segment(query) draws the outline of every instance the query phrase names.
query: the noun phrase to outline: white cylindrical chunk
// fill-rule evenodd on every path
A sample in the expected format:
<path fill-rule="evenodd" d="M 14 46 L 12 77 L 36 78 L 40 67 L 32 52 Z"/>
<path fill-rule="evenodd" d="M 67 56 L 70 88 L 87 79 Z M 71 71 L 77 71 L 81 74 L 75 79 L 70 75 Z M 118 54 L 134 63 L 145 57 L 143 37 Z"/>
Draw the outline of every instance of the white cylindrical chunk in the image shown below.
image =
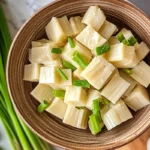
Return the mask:
<path fill-rule="evenodd" d="M 24 66 L 24 75 L 23 80 L 33 82 L 38 82 L 39 80 L 40 75 L 40 71 L 41 65 L 37 64 L 28 64 Z"/>
<path fill-rule="evenodd" d="M 85 108 L 83 109 L 78 109 L 74 106 L 72 105 L 68 105 L 63 121 L 63 123 L 70 125 L 74 127 L 82 129 L 86 129 L 88 124 L 88 118 L 90 114 L 89 110 Z"/>
<path fill-rule="evenodd" d="M 88 124 L 89 116 L 91 113 L 88 109 L 85 108 L 80 110 L 80 114 L 78 118 L 77 124 L 77 128 L 86 129 Z"/>
<path fill-rule="evenodd" d="M 58 18 L 54 17 L 53 17 L 50 22 L 49 22 L 45 28 L 46 33 L 48 37 L 51 41 L 52 38 L 52 41 L 56 42 L 58 44 L 64 45 L 67 40 L 67 36 L 63 30 L 59 22 Z"/>
<path fill-rule="evenodd" d="M 132 72 L 131 77 L 137 81 L 145 87 L 149 87 L 148 86 L 150 83 L 150 79 L 148 75 L 150 74 L 150 69 L 149 65 L 148 65 L 143 61 L 142 60 L 139 64 L 139 65 L 132 69 Z"/>
<path fill-rule="evenodd" d="M 136 54 L 138 58 L 140 61 L 144 59 L 149 52 L 150 50 L 146 43 L 142 42 L 141 42 L 139 47 L 140 48 L 136 49 Z"/>
<path fill-rule="evenodd" d="M 135 48 L 132 46 L 127 46 L 125 51 L 124 54 L 124 59 L 120 61 L 113 63 L 117 68 L 133 68 L 138 65 L 139 61 L 140 62 L 137 57 L 135 52 Z"/>
<path fill-rule="evenodd" d="M 137 41 L 134 46 L 135 50 L 139 49 L 140 47 L 140 45 Z"/>
<path fill-rule="evenodd" d="M 126 105 L 122 100 L 119 100 L 116 104 L 112 106 L 112 109 L 114 109 L 120 118 L 121 122 L 124 122 L 132 118 L 133 117 L 130 111 Z"/>
<path fill-rule="evenodd" d="M 35 63 L 44 64 L 48 63 L 54 60 L 58 59 L 59 55 L 57 54 L 51 53 L 52 48 L 58 48 L 58 44 L 57 46 L 54 42 L 51 42 L 44 45 L 39 47 L 32 47 L 29 51 L 29 60 L 31 63 Z"/>
<path fill-rule="evenodd" d="M 122 71 L 119 72 L 121 77 L 129 83 L 130 83 L 130 86 L 129 87 L 123 95 L 125 97 L 127 97 L 135 87 L 138 83 L 136 82 L 138 81 L 136 81 L 131 77 L 127 74 Z"/>
<path fill-rule="evenodd" d="M 67 61 L 68 61 L 75 66 L 75 67 L 80 68 L 80 67 L 72 58 L 73 53 L 76 51 L 77 51 L 85 58 L 87 62 L 91 62 L 90 61 L 92 58 L 92 54 L 90 50 L 80 43 L 74 39 L 73 41 L 75 45 L 75 47 L 73 48 L 71 48 L 69 42 L 64 46 L 63 51 L 61 55 L 62 59 L 66 60 Z"/>
<path fill-rule="evenodd" d="M 59 89 L 66 90 L 67 86 L 72 86 L 72 70 L 70 69 L 62 69 L 62 71 L 66 76 L 68 79 L 69 80 L 63 80 L 59 75 L 59 82 L 58 83 L 50 84 L 50 86 L 54 89 Z"/>
<path fill-rule="evenodd" d="M 81 74 L 83 71 L 83 69 L 79 68 L 78 68 L 73 72 L 73 76 L 76 80 L 76 78 L 81 80 L 85 79 L 81 76 Z"/>
<path fill-rule="evenodd" d="M 99 90 L 100 89 L 104 86 L 107 81 L 115 69 L 115 67 L 107 61 L 101 57 L 99 56 L 98 56 L 94 58 L 82 73 L 81 76 L 86 79 L 89 83 L 97 89 Z"/>
<path fill-rule="evenodd" d="M 143 86 L 139 85 L 138 84 L 132 92 L 131 92 L 129 96 L 124 99 L 124 101 L 132 110 L 136 111 L 141 109 L 146 106 L 150 104 L 150 100 L 149 97 L 148 92 Z"/>
<path fill-rule="evenodd" d="M 62 68 L 62 63 L 61 59 L 58 58 L 58 59 L 52 61 L 46 62 L 43 64 L 46 66 L 52 66 L 60 68 Z"/>
<path fill-rule="evenodd" d="M 111 78 L 116 75 L 119 75 L 119 72 L 117 68 L 116 68 L 113 73 L 112 72 Z"/>
<path fill-rule="evenodd" d="M 129 83 L 122 78 L 118 75 L 114 75 L 116 76 L 112 76 L 114 77 L 107 83 L 103 89 L 102 88 L 101 95 L 103 95 L 105 97 L 114 104 L 118 101 L 125 92 L 129 87 L 130 85 L 130 83 Z"/>
<path fill-rule="evenodd" d="M 122 43 L 114 45 L 111 46 L 109 51 L 102 56 L 107 60 L 112 63 L 117 63 L 115 62 L 122 61 L 124 59 L 124 55 L 126 48 L 126 46 Z"/>
<path fill-rule="evenodd" d="M 45 67 L 41 67 L 40 72 L 40 76 L 39 83 L 44 84 L 49 84 L 47 85 L 59 83 L 59 75 L 56 70 L 56 67 L 50 66 L 43 66 Z"/>
<path fill-rule="evenodd" d="M 71 17 L 69 21 L 72 29 L 73 31 L 73 36 L 75 36 L 79 34 L 85 27 L 86 25 L 81 22 L 82 21 L 82 17 L 78 16 L 74 16 L 76 17 Z"/>
<path fill-rule="evenodd" d="M 97 32 L 103 24 L 106 19 L 106 18 L 102 10 L 97 6 L 90 6 L 86 12 L 83 18 L 82 23 L 85 23 L 87 25 L 91 25 Z"/>
<path fill-rule="evenodd" d="M 114 109 L 110 109 L 106 114 L 102 116 L 103 121 L 107 129 L 110 130 L 115 127 L 119 125 L 120 123 L 121 125 L 121 121 L 120 118 Z"/>
<path fill-rule="evenodd" d="M 133 68 L 137 66 L 140 62 L 135 52 L 134 51 L 132 55 L 132 53 L 131 50 L 128 54 L 130 55 L 126 55 L 127 57 L 125 58 L 128 58 L 118 64 L 114 64 L 118 66 L 118 68 Z M 128 50 L 126 52 L 129 50 L 125 49 Z"/>
<path fill-rule="evenodd" d="M 115 37 L 117 36 L 113 36 L 109 38 L 108 43 L 111 45 L 115 45 L 120 43 L 120 41 Z"/>
<path fill-rule="evenodd" d="M 62 29 L 66 36 L 72 36 L 73 35 L 73 31 L 70 24 L 66 15 L 60 18 L 58 18 L 58 20 Z"/>
<path fill-rule="evenodd" d="M 104 116 L 110 109 L 110 105 L 104 105 L 100 110 L 101 116 Z"/>
<path fill-rule="evenodd" d="M 116 25 L 116 29 L 113 34 L 114 36 L 119 30 L 117 26 Z"/>
<path fill-rule="evenodd" d="M 54 115 L 55 116 L 61 119 L 63 119 L 65 115 L 67 107 L 67 105 L 68 104 L 64 103 L 63 99 L 57 98 L 55 98 L 50 105 L 46 110 L 47 111 Z"/>
<path fill-rule="evenodd" d="M 97 90 L 91 89 L 88 91 L 87 102 L 86 107 L 91 110 L 93 109 L 93 100 L 100 98 L 101 98 L 101 93 Z"/>
<path fill-rule="evenodd" d="M 101 46 L 107 41 L 106 39 L 102 37 L 99 33 L 94 30 L 91 25 L 88 25 L 76 38 L 78 41 L 88 48 L 93 51 L 95 51 L 96 47 Z"/>
<path fill-rule="evenodd" d="M 68 86 L 66 89 L 65 97 L 64 99 L 65 103 L 72 105 L 79 106 L 85 106 L 87 101 L 87 98 L 86 93 L 84 89 L 85 88 L 74 86 Z"/>
<path fill-rule="evenodd" d="M 49 102 L 51 102 L 52 101 L 54 97 L 53 96 L 53 90 L 50 86 L 42 84 L 38 84 L 33 90 L 30 94 L 37 100 L 40 102 L 43 102 L 41 101 L 45 100 Z"/>
<path fill-rule="evenodd" d="M 68 105 L 65 115 L 63 121 L 63 123 L 73 126 L 73 127 L 77 127 L 78 117 L 79 119 L 80 110 L 78 110 L 75 106 L 71 105 Z"/>
<path fill-rule="evenodd" d="M 120 44 L 115 45 L 111 46 L 111 48 L 110 52 L 109 52 L 105 54 L 104 53 L 104 58 L 105 58 L 112 63 L 115 67 L 120 68 L 133 68 L 138 65 L 139 61 L 136 55 L 134 46 L 127 46 Z M 117 48 L 118 46 L 118 50 Z M 118 51 L 119 50 L 121 51 Z"/>
<path fill-rule="evenodd" d="M 131 31 L 126 29 L 127 28 L 124 28 L 119 32 L 123 33 L 124 36 L 127 41 L 130 37 L 134 36 L 133 35 Z"/>
<path fill-rule="evenodd" d="M 113 34 L 116 30 L 117 29 L 116 25 L 115 25 L 112 23 L 106 20 L 98 32 L 101 36 L 108 40 Z"/>

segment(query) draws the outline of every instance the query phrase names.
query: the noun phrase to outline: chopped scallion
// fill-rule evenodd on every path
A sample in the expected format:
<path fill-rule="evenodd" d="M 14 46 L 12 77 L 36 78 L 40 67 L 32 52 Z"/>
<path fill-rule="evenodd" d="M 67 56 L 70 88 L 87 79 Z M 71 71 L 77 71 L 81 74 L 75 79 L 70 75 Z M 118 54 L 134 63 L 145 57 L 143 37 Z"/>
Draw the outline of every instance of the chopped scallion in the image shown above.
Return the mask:
<path fill-rule="evenodd" d="M 60 54 L 62 53 L 62 49 L 60 48 L 52 48 L 51 53 Z"/>
<path fill-rule="evenodd" d="M 75 69 L 76 71 L 76 67 L 71 64 L 70 62 L 66 61 L 63 60 L 62 64 L 64 68 L 70 69 L 74 71 Z"/>
<path fill-rule="evenodd" d="M 93 115 L 89 116 L 89 127 L 93 135 L 94 135 L 98 134 L 101 130 L 103 126 L 101 124 L 96 116 L 97 115 L 91 114 Z"/>
<path fill-rule="evenodd" d="M 131 46 L 129 42 L 127 41 L 129 40 L 124 39 L 122 42 L 124 45 Z"/>
<path fill-rule="evenodd" d="M 84 57 L 77 51 L 76 50 L 73 54 L 73 58 L 72 58 L 81 68 L 85 69 L 88 65 L 88 63 Z"/>
<path fill-rule="evenodd" d="M 57 71 L 63 80 L 68 80 L 68 78 L 60 68 L 58 68 Z"/>
<path fill-rule="evenodd" d="M 45 100 L 41 102 L 37 109 L 38 111 L 39 112 L 41 113 L 51 104 L 49 103 Z"/>
<path fill-rule="evenodd" d="M 68 37 L 68 41 L 72 49 L 73 47 L 74 49 L 75 45 L 71 37 Z"/>
<path fill-rule="evenodd" d="M 86 88 L 90 88 L 90 85 L 88 81 L 86 80 L 74 80 L 73 83 L 74 86 L 78 86 Z"/>
<path fill-rule="evenodd" d="M 95 99 L 94 101 L 93 99 L 93 110 L 92 108 L 93 114 L 96 114 L 100 112 L 100 103 L 99 99 Z"/>
<path fill-rule="evenodd" d="M 131 46 L 134 46 L 137 41 L 137 39 L 133 36 L 132 36 L 128 39 L 128 43 L 129 42 Z"/>
<path fill-rule="evenodd" d="M 122 32 L 119 32 L 116 37 L 117 37 L 117 38 L 121 43 L 125 38 Z"/>
<path fill-rule="evenodd" d="M 92 111 L 95 116 L 96 116 L 100 123 L 101 120 L 102 122 L 100 111 L 100 106 L 101 108 L 100 103 L 100 99 L 99 98 L 94 100 L 93 101 L 93 107 Z"/>
<path fill-rule="evenodd" d="M 104 53 L 108 52 L 110 49 L 110 45 L 109 44 L 105 44 L 99 47 L 96 47 L 97 56 L 98 55 L 102 55 Z"/>
<path fill-rule="evenodd" d="M 130 75 L 132 74 L 132 70 L 127 68 L 122 68 L 121 70 L 127 74 Z"/>
<path fill-rule="evenodd" d="M 65 94 L 65 91 L 63 90 L 53 90 L 53 93 L 54 97 L 64 98 Z"/>

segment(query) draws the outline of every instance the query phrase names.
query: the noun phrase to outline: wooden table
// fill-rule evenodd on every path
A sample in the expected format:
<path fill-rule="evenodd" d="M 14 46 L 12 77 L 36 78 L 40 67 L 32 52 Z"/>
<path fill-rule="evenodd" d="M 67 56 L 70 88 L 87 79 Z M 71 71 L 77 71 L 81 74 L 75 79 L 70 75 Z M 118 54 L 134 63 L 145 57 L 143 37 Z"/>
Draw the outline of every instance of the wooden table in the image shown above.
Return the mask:
<path fill-rule="evenodd" d="M 139 137 L 132 142 L 120 148 L 116 149 L 117 150 L 147 150 L 147 142 L 150 137 L 150 127 L 148 130 Z"/>

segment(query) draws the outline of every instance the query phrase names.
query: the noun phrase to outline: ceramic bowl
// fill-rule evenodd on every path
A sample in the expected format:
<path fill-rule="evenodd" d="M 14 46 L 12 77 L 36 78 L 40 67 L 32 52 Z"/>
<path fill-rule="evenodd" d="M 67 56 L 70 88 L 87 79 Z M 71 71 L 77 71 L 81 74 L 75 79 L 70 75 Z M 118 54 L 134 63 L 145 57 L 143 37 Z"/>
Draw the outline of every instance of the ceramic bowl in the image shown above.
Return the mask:
<path fill-rule="evenodd" d="M 23 75 L 24 65 L 28 63 L 28 50 L 31 46 L 31 41 L 36 40 L 42 38 L 45 34 L 44 28 L 53 16 L 60 17 L 64 15 L 70 16 L 82 14 L 87 10 L 89 6 L 94 5 L 98 5 L 106 14 L 108 19 L 120 26 L 126 26 L 136 33 L 138 38 L 144 41 L 150 46 L 150 21 L 146 15 L 143 12 L 133 5 L 129 3 L 122 0 L 58 0 L 43 8 L 37 13 L 29 20 L 25 24 L 20 30 L 14 40 L 11 47 L 8 60 L 7 67 L 7 81 L 11 98 L 15 107 L 17 112 L 21 115 L 22 118 L 32 130 L 42 138 L 51 144 L 58 146 L 65 149 L 88 150 L 97 150 L 112 149 L 118 147 L 127 143 L 134 139 L 142 133 L 149 127 L 150 123 L 150 106 L 147 107 L 135 113 L 133 119 L 130 120 L 122 124 L 110 131 L 108 131 L 105 129 L 99 134 L 97 136 L 93 136 L 88 129 L 84 130 L 77 129 L 67 125 L 63 124 L 62 121 L 53 116 L 46 112 L 41 114 L 37 112 L 37 107 L 39 103 L 29 94 L 32 90 L 34 86 L 32 83 L 23 81 Z"/>

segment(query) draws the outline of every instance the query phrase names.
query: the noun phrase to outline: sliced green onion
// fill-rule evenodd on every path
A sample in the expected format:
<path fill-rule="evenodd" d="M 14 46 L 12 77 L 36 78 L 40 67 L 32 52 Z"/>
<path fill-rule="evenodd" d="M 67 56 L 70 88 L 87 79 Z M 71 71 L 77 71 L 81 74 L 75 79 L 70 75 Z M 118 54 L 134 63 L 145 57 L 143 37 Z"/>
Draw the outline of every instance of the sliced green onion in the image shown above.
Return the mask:
<path fill-rule="evenodd" d="M 2 7 L 0 7 L 0 39 L 1 51 L 3 58 L 3 63 L 5 64 L 7 59 L 8 52 L 11 44 L 11 40 L 12 42 L 8 27 L 6 19 L 3 11 Z M 5 65 L 3 66 L 5 67 Z"/>
<path fill-rule="evenodd" d="M 76 108 L 80 110 L 85 109 L 85 107 L 83 106 L 76 106 Z"/>
<path fill-rule="evenodd" d="M 132 74 L 132 70 L 127 68 L 121 68 L 123 69 L 119 69 L 121 70 L 127 74 L 130 75 Z"/>
<path fill-rule="evenodd" d="M 101 124 L 96 116 L 97 115 L 91 114 L 93 115 L 89 116 L 89 127 L 93 135 L 94 135 L 98 134 L 101 130 L 102 129 L 102 125 Z"/>
<path fill-rule="evenodd" d="M 85 69 L 88 65 L 88 63 L 84 57 L 77 51 L 76 50 L 73 54 L 73 58 L 72 58 L 81 68 Z"/>
<path fill-rule="evenodd" d="M 65 91 L 63 90 L 53 90 L 53 93 L 54 97 L 64 98 L 65 96 Z"/>
<path fill-rule="evenodd" d="M 76 67 L 71 64 L 70 62 L 66 61 L 63 60 L 62 64 L 64 68 L 70 69 L 74 71 L 75 69 L 76 71 Z"/>
<path fill-rule="evenodd" d="M 57 71 L 63 80 L 68 80 L 68 78 L 60 68 L 58 68 Z"/>
<path fill-rule="evenodd" d="M 68 37 L 68 41 L 72 49 L 73 47 L 74 49 L 75 45 L 71 37 Z"/>
<path fill-rule="evenodd" d="M 90 85 L 88 81 L 86 80 L 74 80 L 73 83 L 74 86 L 78 86 L 86 88 L 90 88 Z"/>
<path fill-rule="evenodd" d="M 102 122 L 100 111 L 100 106 L 101 108 L 100 103 L 100 99 L 99 98 L 94 100 L 93 101 L 93 107 L 92 111 L 95 116 L 96 114 L 96 116 L 100 123 L 101 120 Z"/>
<path fill-rule="evenodd" d="M 137 39 L 133 36 L 132 36 L 128 39 L 128 43 L 129 42 L 131 46 L 134 46 L 137 41 Z"/>
<path fill-rule="evenodd" d="M 127 41 L 129 40 L 124 39 L 122 42 L 124 45 L 131 46 L 129 42 Z"/>
<path fill-rule="evenodd" d="M 51 53 L 60 54 L 62 53 L 62 49 L 60 48 L 52 48 Z"/>
<path fill-rule="evenodd" d="M 117 38 L 121 43 L 125 38 L 122 32 L 119 32 L 116 37 L 117 37 Z"/>
<path fill-rule="evenodd" d="M 95 99 L 94 101 L 93 99 L 93 110 L 92 108 L 93 114 L 96 114 L 100 112 L 100 103 L 99 99 Z"/>
<path fill-rule="evenodd" d="M 97 118 L 97 119 L 100 123 L 102 120 L 101 116 L 100 111 L 95 114 L 93 113 Z"/>
<path fill-rule="evenodd" d="M 102 55 L 104 53 L 108 52 L 110 49 L 110 45 L 109 44 L 105 44 L 99 47 L 96 47 L 97 56 L 98 55 Z"/>
<path fill-rule="evenodd" d="M 38 111 L 38 112 L 42 113 L 45 109 L 49 107 L 50 103 L 49 103 L 45 100 L 41 102 L 37 109 Z"/>

